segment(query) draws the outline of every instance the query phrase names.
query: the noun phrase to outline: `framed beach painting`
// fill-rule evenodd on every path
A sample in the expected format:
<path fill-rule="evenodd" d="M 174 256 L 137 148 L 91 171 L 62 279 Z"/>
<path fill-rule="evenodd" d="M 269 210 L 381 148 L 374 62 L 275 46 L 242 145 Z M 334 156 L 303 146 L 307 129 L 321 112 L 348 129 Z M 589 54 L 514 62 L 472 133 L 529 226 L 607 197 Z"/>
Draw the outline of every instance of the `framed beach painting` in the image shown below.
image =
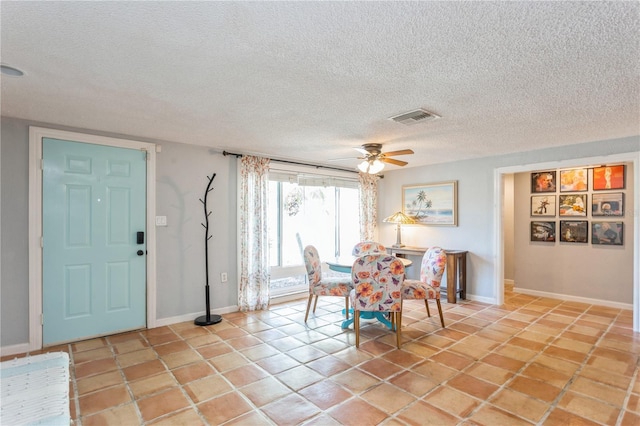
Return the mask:
<path fill-rule="evenodd" d="M 457 181 L 449 181 L 439 183 L 416 185 L 406 185 L 402 187 L 402 193 L 403 213 L 413 218 L 419 224 L 430 225 L 457 226 Z"/>

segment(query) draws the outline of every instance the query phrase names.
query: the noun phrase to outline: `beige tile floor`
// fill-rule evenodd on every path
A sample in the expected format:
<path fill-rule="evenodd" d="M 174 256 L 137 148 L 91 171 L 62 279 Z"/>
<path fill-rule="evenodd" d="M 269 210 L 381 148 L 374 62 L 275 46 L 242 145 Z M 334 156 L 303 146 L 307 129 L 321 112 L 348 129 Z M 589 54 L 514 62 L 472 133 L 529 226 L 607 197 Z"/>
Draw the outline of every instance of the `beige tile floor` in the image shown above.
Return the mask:
<path fill-rule="evenodd" d="M 396 350 L 394 334 L 376 322 L 363 322 L 360 350 L 354 348 L 355 332 L 341 329 L 343 298 L 321 298 L 315 315 L 304 325 L 305 300 L 272 306 L 269 311 L 226 314 L 220 324 L 203 328 L 187 323 L 95 339 L 48 349 L 67 351 L 71 356 L 70 408 L 75 425 L 377 425 L 598 425 L 640 425 L 640 334 L 632 332 L 632 311 L 536 297 L 507 292 L 503 307 L 461 300 L 458 304 L 443 304 L 446 329 L 441 329 L 437 315 L 429 319 L 421 301 L 407 301 L 404 306 L 401 350 Z"/>

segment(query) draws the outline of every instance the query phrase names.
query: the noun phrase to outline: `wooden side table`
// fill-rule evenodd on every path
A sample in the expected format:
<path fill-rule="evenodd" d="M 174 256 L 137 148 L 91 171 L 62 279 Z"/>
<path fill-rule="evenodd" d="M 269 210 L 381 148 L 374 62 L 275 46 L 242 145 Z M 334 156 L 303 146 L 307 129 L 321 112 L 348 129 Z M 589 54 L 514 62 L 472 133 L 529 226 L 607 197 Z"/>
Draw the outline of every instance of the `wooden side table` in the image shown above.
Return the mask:
<path fill-rule="evenodd" d="M 462 300 L 466 300 L 466 259 L 467 251 L 459 250 L 445 250 L 447 257 L 447 299 L 448 303 L 456 303 L 457 294 L 459 293 Z"/>
<path fill-rule="evenodd" d="M 466 256 L 469 251 L 461 250 L 450 250 L 444 249 L 447 256 L 447 275 L 446 279 L 447 299 L 447 303 L 456 303 L 458 293 L 463 301 L 466 299 Z M 387 251 L 391 254 L 398 255 L 402 257 L 409 255 L 423 256 L 428 248 L 408 246 L 398 248 L 396 247 L 387 247 Z"/>

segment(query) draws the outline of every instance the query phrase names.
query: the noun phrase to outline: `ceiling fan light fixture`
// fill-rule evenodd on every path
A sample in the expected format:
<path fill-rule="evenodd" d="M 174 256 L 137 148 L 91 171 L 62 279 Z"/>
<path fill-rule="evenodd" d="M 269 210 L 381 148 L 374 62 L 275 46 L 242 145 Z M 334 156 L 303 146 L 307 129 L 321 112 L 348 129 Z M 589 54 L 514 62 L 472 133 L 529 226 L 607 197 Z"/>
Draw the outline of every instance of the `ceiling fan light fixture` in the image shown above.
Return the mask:
<path fill-rule="evenodd" d="M 375 174 L 381 171 L 384 167 L 384 163 L 377 159 L 368 159 L 370 160 L 365 160 L 360 163 L 357 167 L 360 171 L 364 173 Z"/>
<path fill-rule="evenodd" d="M 377 159 L 373 161 L 369 169 L 369 173 L 371 174 L 375 174 L 381 171 L 384 167 L 384 163 L 381 161 Z"/>

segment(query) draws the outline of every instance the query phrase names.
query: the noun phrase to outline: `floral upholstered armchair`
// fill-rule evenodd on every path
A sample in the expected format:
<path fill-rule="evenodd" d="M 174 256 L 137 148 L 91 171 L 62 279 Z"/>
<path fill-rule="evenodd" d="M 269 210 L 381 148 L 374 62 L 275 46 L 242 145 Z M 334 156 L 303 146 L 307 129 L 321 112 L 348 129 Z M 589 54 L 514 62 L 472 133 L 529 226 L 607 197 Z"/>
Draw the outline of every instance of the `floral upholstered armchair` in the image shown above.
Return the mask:
<path fill-rule="evenodd" d="M 352 277 L 354 288 L 351 292 L 350 297 L 354 312 L 354 327 L 356 334 L 356 347 L 359 347 L 360 335 L 359 331 L 360 325 L 360 311 L 365 311 L 383 313 L 389 313 L 393 327 L 396 331 L 397 347 L 400 348 L 401 337 L 402 288 L 405 275 L 405 269 L 403 263 L 394 256 L 386 254 L 360 256 L 354 263 L 352 269 Z"/>
<path fill-rule="evenodd" d="M 428 304 L 429 299 L 436 300 L 442 327 L 445 327 L 440 300 L 440 286 L 446 263 L 446 253 L 441 247 L 431 247 L 425 252 L 421 263 L 420 280 L 405 280 L 402 291 L 402 296 L 404 300 L 411 299 L 417 299 L 424 300 L 428 316 L 431 317 Z"/>
<path fill-rule="evenodd" d="M 307 321 L 313 297 L 315 296 L 315 301 L 313 311 L 315 314 L 318 296 L 336 296 L 345 298 L 345 309 L 347 320 L 349 313 L 349 293 L 353 288 L 352 282 L 349 278 L 335 277 L 322 278 L 321 263 L 317 250 L 314 246 L 309 245 L 304 248 L 303 254 L 309 285 L 309 297 L 305 317 L 305 322 Z"/>
<path fill-rule="evenodd" d="M 386 254 L 386 248 L 381 244 L 377 242 L 373 241 L 363 241 L 355 245 L 352 251 L 352 255 L 356 257 L 373 254 Z"/>

